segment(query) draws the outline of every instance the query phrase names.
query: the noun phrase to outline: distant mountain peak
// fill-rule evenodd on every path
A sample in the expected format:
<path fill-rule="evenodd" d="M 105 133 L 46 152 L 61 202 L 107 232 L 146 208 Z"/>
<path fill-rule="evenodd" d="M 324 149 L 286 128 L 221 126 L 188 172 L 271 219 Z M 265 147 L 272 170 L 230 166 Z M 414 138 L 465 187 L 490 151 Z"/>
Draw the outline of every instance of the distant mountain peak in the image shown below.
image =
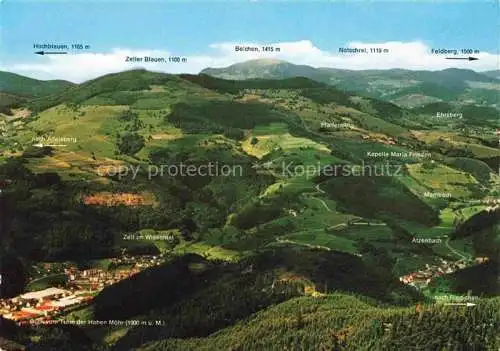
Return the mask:
<path fill-rule="evenodd" d="M 266 79 L 279 79 L 297 77 L 310 77 L 316 75 L 315 68 L 309 66 L 292 64 L 292 63 L 282 60 L 271 58 L 257 58 L 238 63 L 236 63 L 224 68 L 207 68 L 201 71 L 200 73 L 227 79 L 253 79 L 257 78 Z"/>
<path fill-rule="evenodd" d="M 260 59 L 254 59 L 243 62 L 242 65 L 246 64 L 250 64 L 269 65 L 273 65 L 277 64 L 288 63 L 287 61 L 276 59 L 262 58 L 258 58 Z"/>

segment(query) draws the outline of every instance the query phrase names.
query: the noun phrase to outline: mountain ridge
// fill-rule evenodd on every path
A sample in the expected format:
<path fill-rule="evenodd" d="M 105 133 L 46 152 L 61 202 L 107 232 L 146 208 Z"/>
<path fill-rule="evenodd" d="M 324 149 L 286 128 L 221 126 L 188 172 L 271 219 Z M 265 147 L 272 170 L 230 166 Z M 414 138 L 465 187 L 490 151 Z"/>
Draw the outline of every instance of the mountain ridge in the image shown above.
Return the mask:
<path fill-rule="evenodd" d="M 76 84 L 65 80 L 42 80 L 29 77 L 15 73 L 4 71 L 0 71 L 0 92 L 8 93 L 21 96 L 22 97 L 41 97 L 60 92 L 75 85 Z"/>
<path fill-rule="evenodd" d="M 323 83 L 335 86 L 339 89 L 349 91 L 369 97 L 392 102 L 405 107 L 421 106 L 426 103 L 441 101 L 454 101 L 459 104 L 463 101 L 467 101 L 482 105 L 499 107 L 498 98 L 495 93 L 498 88 L 500 81 L 491 74 L 483 74 L 470 69 L 449 68 L 435 71 L 399 69 L 377 70 L 347 70 L 330 67 L 315 67 L 304 65 L 296 65 L 292 63 L 279 61 L 275 64 L 258 65 L 258 60 L 252 60 L 220 68 L 207 68 L 200 71 L 200 73 L 220 78 L 234 80 L 257 79 L 281 79 L 295 77 L 305 77 Z"/>
<path fill-rule="evenodd" d="M 263 64 L 267 62 L 267 64 L 287 64 L 292 66 L 312 68 L 316 70 L 332 70 L 348 72 L 386 72 L 390 71 L 395 72 L 432 72 L 455 71 L 467 71 L 485 75 L 486 73 L 491 74 L 495 74 L 500 73 L 500 70 L 492 70 L 478 71 L 468 68 L 453 68 L 455 67 L 433 70 L 413 69 L 401 68 L 379 69 L 347 69 L 325 66 L 320 66 L 316 67 L 311 65 L 299 64 L 295 64 L 286 60 L 262 58 L 257 59 L 252 59 L 236 63 L 223 67 L 207 67 L 201 70 L 199 73 L 206 73 L 203 71 L 222 69 L 226 69 L 232 67 L 238 67 L 250 65 L 259 65 L 259 63 Z"/>

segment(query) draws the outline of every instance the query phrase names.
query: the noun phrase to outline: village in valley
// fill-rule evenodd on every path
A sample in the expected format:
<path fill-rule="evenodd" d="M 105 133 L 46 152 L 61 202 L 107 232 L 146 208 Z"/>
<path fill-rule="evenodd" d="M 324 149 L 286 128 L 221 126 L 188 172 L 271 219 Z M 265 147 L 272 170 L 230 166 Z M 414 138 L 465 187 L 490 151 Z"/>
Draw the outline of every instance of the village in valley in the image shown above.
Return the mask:
<path fill-rule="evenodd" d="M 73 264 L 67 263 L 54 267 L 49 263 L 37 267 L 40 278 L 32 279 L 32 281 L 56 274 L 64 274 L 66 282 L 56 287 L 49 287 L 39 290 L 26 292 L 10 299 L 0 299 L 0 313 L 5 318 L 10 319 L 20 324 L 33 323 L 50 323 L 62 319 L 70 313 L 91 303 L 94 297 L 103 289 L 108 286 L 130 277 L 149 267 L 157 266 L 166 261 L 163 253 L 157 256 L 149 255 L 132 256 L 124 254 L 119 258 L 111 258 L 109 264 L 116 268 L 112 269 L 97 268 L 79 269 Z M 488 261 L 488 257 L 478 257 L 474 259 L 461 259 L 457 261 L 447 261 L 442 259 L 439 264 L 432 265 L 426 264 L 424 268 L 399 278 L 402 283 L 412 286 L 420 290 L 428 286 L 431 281 L 443 275 L 452 273 L 470 266 Z"/>
<path fill-rule="evenodd" d="M 426 264 L 424 268 L 400 277 L 399 280 L 403 283 L 414 287 L 420 289 L 427 287 L 432 280 L 444 275 L 449 274 L 476 264 L 480 264 L 488 261 L 489 257 L 477 257 L 473 260 L 461 259 L 457 261 L 447 261 L 441 258 L 439 264 L 433 265 Z"/>
<path fill-rule="evenodd" d="M 119 258 L 111 258 L 109 264 L 115 268 L 111 269 L 99 268 L 79 269 L 74 264 L 66 263 L 58 265 L 47 263 L 34 267 L 39 275 L 39 277 L 30 281 L 40 280 L 50 276 L 65 275 L 65 283 L 34 291 L 30 291 L 8 299 L 0 299 L 0 315 L 21 324 L 37 322 L 41 324 L 56 321 L 69 313 L 89 304 L 98 293 L 107 286 L 111 285 L 136 274 L 145 269 L 159 265 L 165 261 L 165 257 L 161 254 L 156 256 L 150 255 L 135 256 L 124 254 Z"/>

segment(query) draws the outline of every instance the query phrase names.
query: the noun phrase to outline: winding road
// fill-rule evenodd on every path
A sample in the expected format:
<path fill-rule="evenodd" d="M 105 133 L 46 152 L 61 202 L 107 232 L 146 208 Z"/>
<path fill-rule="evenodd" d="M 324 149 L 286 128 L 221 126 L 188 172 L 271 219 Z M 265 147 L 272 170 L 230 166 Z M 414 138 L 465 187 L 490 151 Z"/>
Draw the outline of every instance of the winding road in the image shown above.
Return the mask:
<path fill-rule="evenodd" d="M 315 188 L 318 191 L 314 192 L 306 192 L 302 193 L 302 195 L 307 196 L 316 200 L 319 201 L 328 212 L 336 212 L 330 208 L 326 203 L 325 201 L 319 198 L 314 196 L 315 195 L 319 193 L 320 194 L 325 194 L 326 192 L 320 188 L 320 184 L 317 184 Z"/>
<path fill-rule="evenodd" d="M 448 236 L 445 242 L 445 246 L 452 252 L 456 255 L 460 257 L 462 259 L 467 261 L 467 260 L 471 259 L 472 256 L 466 256 L 461 253 L 452 247 L 451 246 L 449 243 L 450 239 L 450 237 Z"/>

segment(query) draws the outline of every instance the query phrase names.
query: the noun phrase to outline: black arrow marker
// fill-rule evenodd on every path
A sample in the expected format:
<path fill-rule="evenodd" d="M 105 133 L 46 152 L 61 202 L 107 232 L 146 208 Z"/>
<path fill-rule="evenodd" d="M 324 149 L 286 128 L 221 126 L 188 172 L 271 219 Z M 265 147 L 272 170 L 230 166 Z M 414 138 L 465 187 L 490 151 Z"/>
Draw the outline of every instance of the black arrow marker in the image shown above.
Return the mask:
<path fill-rule="evenodd" d="M 35 54 L 41 55 L 45 55 L 62 54 L 67 54 L 67 52 L 55 52 L 41 51 L 37 51 L 39 52 L 35 52 Z"/>
<path fill-rule="evenodd" d="M 446 59 L 461 60 L 467 60 L 469 61 L 478 60 L 478 58 L 472 57 L 463 57 L 459 58 L 453 57 L 446 57 Z"/>

